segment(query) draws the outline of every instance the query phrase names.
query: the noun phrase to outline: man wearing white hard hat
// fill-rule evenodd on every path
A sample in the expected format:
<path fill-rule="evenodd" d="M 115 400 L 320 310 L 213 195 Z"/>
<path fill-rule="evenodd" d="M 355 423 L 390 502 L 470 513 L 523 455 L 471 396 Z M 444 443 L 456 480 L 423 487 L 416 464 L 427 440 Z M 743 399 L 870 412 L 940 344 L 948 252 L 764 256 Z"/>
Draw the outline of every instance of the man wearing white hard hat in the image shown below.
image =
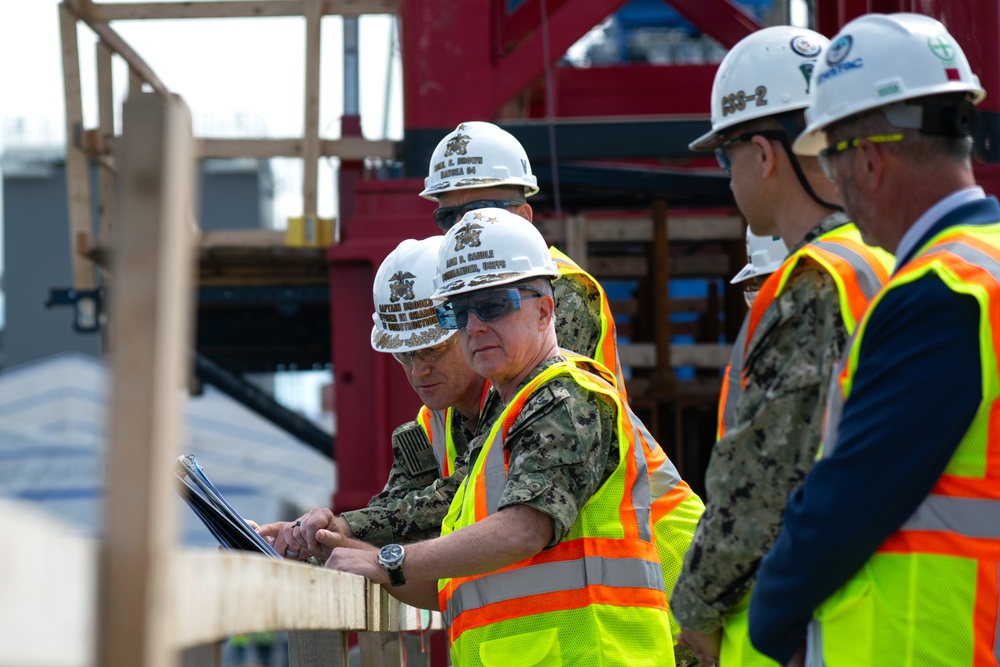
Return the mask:
<path fill-rule="evenodd" d="M 712 130 L 690 144 L 693 150 L 714 150 L 721 166 L 730 176 L 734 198 L 754 235 L 781 237 L 790 254 L 761 286 L 734 349 L 731 366 L 740 372 L 727 384 L 723 403 L 733 406 L 727 420 L 725 415 L 705 474 L 708 501 L 670 600 L 671 611 L 683 628 L 679 641 L 690 646 L 703 664 L 770 666 L 775 663 L 752 648 L 747 631 L 748 610 L 757 564 L 777 535 L 787 494 L 804 478 L 818 451 L 828 377 L 860 315 L 888 275 L 891 257 L 862 243 L 859 232 L 839 209 L 834 186 L 825 177 L 816 159 L 796 157 L 790 146 L 804 124 L 812 72 L 827 40 L 814 31 L 786 26 L 765 28 L 742 39 L 726 56 L 715 75 L 711 102 Z"/>
<path fill-rule="evenodd" d="M 938 20 L 915 14 L 870 14 L 846 23 L 820 59 L 805 131 L 795 143 L 795 150 L 819 156 L 855 222 L 868 238 L 899 257 L 892 276 L 859 323 L 830 392 L 822 457 L 788 501 L 780 534 L 760 566 L 750 612 L 750 633 L 755 646 L 784 664 L 796 654 L 814 665 L 876 666 L 995 665 L 1000 661 L 998 566 L 1000 559 L 1000 381 L 1000 205 L 976 185 L 971 163 L 975 108 L 985 94 L 958 43 Z"/>
<path fill-rule="evenodd" d="M 595 362 L 571 363 L 561 355 L 556 340 L 551 280 L 559 274 L 540 234 L 528 221 L 502 209 L 485 209 L 470 213 L 446 235 L 439 258 L 438 320 L 445 329 L 458 331 L 459 346 L 471 368 L 486 377 L 505 408 L 492 426 L 478 429 L 484 443 L 444 522 L 440 538 L 396 549 L 377 560 L 369 552 L 335 549 L 326 566 L 360 574 L 382 584 L 406 582 L 388 589 L 404 601 L 443 610 L 453 664 L 466 666 L 531 664 L 674 665 L 658 552 L 652 538 L 645 460 L 611 372 Z"/>
<path fill-rule="evenodd" d="M 355 539 L 376 548 L 393 543 L 408 543 L 438 536 L 442 519 L 468 467 L 468 445 L 482 412 L 491 412 L 484 405 L 487 381 L 468 367 L 457 344 L 456 332 L 439 327 L 432 297 L 442 236 L 433 236 L 425 240 L 404 240 L 382 262 L 373 281 L 374 323 L 370 337 L 373 349 L 391 354 L 403 369 L 409 383 L 424 403 L 416 419 L 397 428 L 392 434 L 393 462 L 385 488 L 363 508 L 336 515 L 328 508 L 315 508 L 295 522 L 282 522 L 261 527 L 261 533 L 275 538 L 274 548 L 287 557 L 303 560 L 309 557 L 327 558 L 332 547 L 349 543 L 344 540 Z M 327 538 L 324 544 L 315 539 L 318 530 L 334 531 L 344 539 Z"/>
<path fill-rule="evenodd" d="M 539 191 L 525 150 L 514 136 L 492 123 L 472 121 L 462 123 L 440 141 L 433 153 L 422 196 L 437 202 L 439 207 L 434 214 L 437 225 L 446 232 L 467 214 L 488 207 L 504 209 L 532 222 L 533 212 L 526 199 Z M 606 294 L 598 281 L 557 248 L 549 247 L 549 253 L 559 272 L 552 285 L 555 302 L 556 335 L 560 348 L 594 359 L 617 374 L 616 384 L 623 399 L 627 401 L 626 387 L 618 355 L 615 323 Z M 680 563 L 704 507 L 702 501 L 678 475 L 676 469 L 650 434 L 645 429 L 642 440 L 650 476 L 651 502 L 666 589 L 669 593 L 680 570 Z M 671 634 L 676 638 L 680 628 L 671 617 Z"/>

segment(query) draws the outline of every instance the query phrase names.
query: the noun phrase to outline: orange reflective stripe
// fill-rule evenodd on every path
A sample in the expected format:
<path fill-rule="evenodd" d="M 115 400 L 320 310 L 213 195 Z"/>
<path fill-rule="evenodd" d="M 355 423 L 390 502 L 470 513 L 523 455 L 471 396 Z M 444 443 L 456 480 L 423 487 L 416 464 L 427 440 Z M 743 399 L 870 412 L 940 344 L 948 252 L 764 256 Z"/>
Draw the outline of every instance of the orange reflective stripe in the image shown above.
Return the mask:
<path fill-rule="evenodd" d="M 841 295 L 846 301 L 850 313 L 853 321 L 848 323 L 852 331 L 854 325 L 863 314 L 868 304 L 868 300 L 858 282 L 857 275 L 850 263 L 845 259 L 820 248 L 813 246 L 807 251 L 807 256 L 818 255 L 833 268 L 837 276 L 841 278 L 844 291 Z M 830 244 L 837 241 L 825 241 Z"/>
<path fill-rule="evenodd" d="M 973 538 L 947 532 L 937 531 L 909 530 L 911 531 L 898 531 L 886 539 L 877 549 L 877 553 L 895 553 L 900 554 L 919 553 L 998 561 L 1000 557 L 1000 538 Z"/>
<path fill-rule="evenodd" d="M 726 366 L 723 376 L 717 411 L 717 424 L 716 439 L 718 440 L 722 438 L 726 431 L 725 420 L 725 414 L 727 407 L 730 385 L 729 375 L 731 370 L 731 363 Z"/>
<path fill-rule="evenodd" d="M 988 477 L 980 479 L 950 475 L 942 475 L 938 480 L 932 490 L 931 494 L 954 497 L 977 498 L 1000 501 L 1000 480 L 994 477 Z"/>
<path fill-rule="evenodd" d="M 758 324 L 761 318 L 774 299 L 776 294 L 783 283 L 784 265 L 779 270 L 773 273 L 767 278 L 754 299 L 751 307 L 747 334 L 743 352 L 744 356 Z M 740 383 L 745 385 L 745 379 Z"/>
<path fill-rule="evenodd" d="M 667 493 L 654 501 L 651 506 L 651 521 L 654 525 L 662 518 L 691 496 L 693 492 L 686 482 L 682 481 Z"/>
<path fill-rule="evenodd" d="M 575 609 L 597 604 L 631 607 L 665 608 L 666 602 L 665 593 L 661 590 L 654 590 L 646 588 L 617 588 L 602 586 L 589 586 L 585 588 L 523 597 L 509 601 L 491 604 L 481 608 L 463 612 L 454 619 L 448 629 L 448 639 L 450 644 L 464 631 L 514 618 L 524 617 L 526 609 L 530 609 L 532 615 Z"/>

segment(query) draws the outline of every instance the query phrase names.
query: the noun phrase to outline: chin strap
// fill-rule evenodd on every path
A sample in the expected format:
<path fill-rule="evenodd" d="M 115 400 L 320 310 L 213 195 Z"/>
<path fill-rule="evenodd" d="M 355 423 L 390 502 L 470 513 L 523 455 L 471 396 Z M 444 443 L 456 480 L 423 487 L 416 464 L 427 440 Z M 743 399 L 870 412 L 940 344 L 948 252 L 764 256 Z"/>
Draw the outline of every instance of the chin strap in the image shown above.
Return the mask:
<path fill-rule="evenodd" d="M 780 140 L 799 182 L 806 193 L 813 201 L 822 207 L 834 211 L 843 211 L 842 207 L 822 199 L 816 194 L 804 173 L 797 157 L 793 151 L 789 137 L 796 137 L 804 129 L 799 124 L 794 113 L 786 113 L 775 117 L 785 131 L 785 135 Z"/>

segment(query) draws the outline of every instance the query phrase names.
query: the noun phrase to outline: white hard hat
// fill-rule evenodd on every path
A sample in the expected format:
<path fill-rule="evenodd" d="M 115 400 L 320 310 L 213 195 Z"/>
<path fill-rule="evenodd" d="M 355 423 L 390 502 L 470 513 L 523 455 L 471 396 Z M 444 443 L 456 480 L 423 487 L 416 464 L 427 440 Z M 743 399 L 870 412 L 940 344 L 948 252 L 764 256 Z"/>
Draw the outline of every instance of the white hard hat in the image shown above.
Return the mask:
<path fill-rule="evenodd" d="M 492 123 L 476 121 L 462 123 L 452 132 L 442 139 L 433 152 L 424 189 L 419 195 L 435 202 L 441 192 L 508 185 L 523 186 L 526 197 L 536 194 L 539 190 L 525 150 L 514 136 Z"/>
<path fill-rule="evenodd" d="M 436 312 L 431 299 L 433 292 L 439 252 L 444 236 L 438 235 L 422 240 L 406 239 L 387 256 L 377 271 L 373 285 L 374 315 L 370 342 L 375 350 L 385 352 L 407 352 L 438 345 L 456 332 L 442 329 L 438 324 Z"/>
<path fill-rule="evenodd" d="M 923 96 L 954 93 L 969 93 L 974 104 L 986 96 L 977 76 L 973 74 L 963 51 L 939 21 L 924 15 L 908 13 L 864 15 L 846 24 L 833 39 L 815 72 L 812 104 L 806 113 L 807 127 L 792 146 L 796 153 L 814 155 L 826 146 L 825 128 L 852 115 Z"/>
<path fill-rule="evenodd" d="M 829 42 L 823 35 L 807 29 L 784 26 L 775 26 L 762 29 L 747 36 L 729 51 L 718 68 L 713 83 L 711 103 L 712 130 L 690 143 L 689 148 L 697 151 L 714 150 L 722 141 L 721 133 L 728 128 L 752 120 L 806 108 L 809 103 L 810 77 L 822 50 Z"/>
<path fill-rule="evenodd" d="M 529 221 L 507 210 L 488 208 L 469 212 L 445 234 L 438 258 L 439 275 L 435 279 L 436 290 L 432 298 L 442 302 L 456 295 L 485 288 L 518 282 L 541 276 L 559 277 L 559 271 L 540 232 Z"/>
<path fill-rule="evenodd" d="M 777 236 L 759 236 L 751 232 L 748 227 L 746 237 L 748 262 L 746 266 L 738 272 L 730 282 L 734 284 L 759 276 L 767 275 L 778 269 L 788 254 L 788 250 L 782 239 Z"/>

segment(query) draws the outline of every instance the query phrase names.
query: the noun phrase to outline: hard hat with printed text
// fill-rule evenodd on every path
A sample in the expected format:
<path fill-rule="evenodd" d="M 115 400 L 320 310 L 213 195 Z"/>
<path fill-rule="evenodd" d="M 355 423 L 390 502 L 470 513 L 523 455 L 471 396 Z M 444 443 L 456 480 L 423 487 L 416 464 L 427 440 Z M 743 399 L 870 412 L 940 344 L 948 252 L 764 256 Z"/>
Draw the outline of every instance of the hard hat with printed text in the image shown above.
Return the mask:
<path fill-rule="evenodd" d="M 438 235 L 422 240 L 406 239 L 389 254 L 379 267 L 373 283 L 374 323 L 371 334 L 371 343 L 374 350 L 391 353 L 412 351 L 440 344 L 455 333 L 439 326 L 431 298 L 433 293 L 439 253 L 444 236 Z"/>
<path fill-rule="evenodd" d="M 529 221 L 507 210 L 488 208 L 469 212 L 445 234 L 438 257 L 438 275 L 435 280 L 436 289 L 432 298 L 439 302 L 460 294 L 490 287 L 500 286 L 544 276 L 554 278 L 560 275 L 557 267 L 540 232 Z"/>
<path fill-rule="evenodd" d="M 867 14 L 847 23 L 834 38 L 816 68 L 811 104 L 806 113 L 807 126 L 794 144 L 794 150 L 799 154 L 814 155 L 827 146 L 825 128 L 852 115 L 886 106 L 886 117 L 892 125 L 940 133 L 938 126 L 943 122 L 938 111 L 929 115 L 917 104 L 901 105 L 907 100 L 945 94 L 967 95 L 969 108 L 983 99 L 985 93 L 959 45 L 940 22 L 925 15 L 907 13 Z M 968 119 L 951 118 L 954 134 L 960 134 Z"/>
<path fill-rule="evenodd" d="M 788 250 L 781 238 L 777 236 L 760 236 L 752 233 L 748 226 L 747 233 L 747 250 L 748 264 L 731 279 L 731 284 L 736 284 L 752 278 L 769 274 L 778 269 L 788 254 Z"/>
<path fill-rule="evenodd" d="M 714 150 L 723 140 L 722 135 L 728 128 L 759 118 L 773 116 L 806 108 L 809 103 L 809 90 L 812 71 L 822 50 L 830 42 L 819 33 L 806 29 L 787 26 L 775 26 L 762 29 L 746 37 L 730 50 L 718 68 L 713 84 L 711 103 L 712 130 L 689 144 L 690 150 L 703 151 Z"/>
<path fill-rule="evenodd" d="M 441 192 L 508 185 L 523 187 L 526 198 L 536 194 L 539 190 L 526 153 L 518 140 L 508 132 L 491 123 L 478 121 L 463 122 L 439 142 L 432 155 L 424 190 L 419 195 L 435 202 Z"/>

